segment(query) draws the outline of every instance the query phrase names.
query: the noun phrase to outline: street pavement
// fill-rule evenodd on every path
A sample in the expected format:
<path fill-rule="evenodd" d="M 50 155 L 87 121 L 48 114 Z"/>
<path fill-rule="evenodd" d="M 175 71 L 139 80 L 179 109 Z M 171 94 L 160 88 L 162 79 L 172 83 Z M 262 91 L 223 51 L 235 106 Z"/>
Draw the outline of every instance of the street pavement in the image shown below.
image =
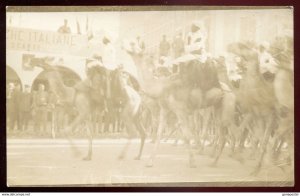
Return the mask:
<path fill-rule="evenodd" d="M 98 139 L 93 142 L 93 157 L 91 161 L 85 161 L 81 159 L 86 155 L 88 149 L 87 140 L 75 140 L 75 144 L 81 152 L 81 156 L 73 156 L 71 149 L 67 141 L 63 139 L 7 139 L 7 182 L 8 186 L 60 186 L 64 185 L 69 186 L 127 186 L 293 186 L 293 172 L 283 170 L 266 160 L 261 172 L 256 176 L 249 175 L 254 170 L 255 160 L 249 160 L 246 155 L 245 163 L 242 164 L 234 159 L 229 157 L 229 149 L 226 148 L 216 168 L 211 166 L 213 160 L 210 156 L 211 149 L 207 147 L 204 153 L 195 157 L 196 159 L 197 168 L 189 168 L 187 150 L 184 144 L 180 144 L 176 146 L 172 145 L 172 140 L 160 144 L 154 164 L 151 168 L 146 167 L 147 161 L 152 151 L 154 144 L 147 140 L 141 160 L 134 160 L 139 148 L 139 140 L 133 140 L 126 156 L 124 160 L 119 160 L 118 156 L 126 143 L 126 139 Z"/>

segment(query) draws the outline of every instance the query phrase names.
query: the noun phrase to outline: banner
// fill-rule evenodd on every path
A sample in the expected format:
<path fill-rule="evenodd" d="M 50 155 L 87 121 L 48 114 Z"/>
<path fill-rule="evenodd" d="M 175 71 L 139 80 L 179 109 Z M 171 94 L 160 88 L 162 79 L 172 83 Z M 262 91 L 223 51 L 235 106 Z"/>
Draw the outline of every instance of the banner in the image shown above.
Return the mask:
<path fill-rule="evenodd" d="M 30 29 L 10 27 L 7 27 L 6 32 L 6 40 L 7 50 L 16 50 L 23 51 L 40 52 L 53 53 L 74 55 L 79 56 L 85 56 L 85 50 L 88 46 L 87 36 L 75 34 L 66 34 L 48 31 L 42 31 Z"/>

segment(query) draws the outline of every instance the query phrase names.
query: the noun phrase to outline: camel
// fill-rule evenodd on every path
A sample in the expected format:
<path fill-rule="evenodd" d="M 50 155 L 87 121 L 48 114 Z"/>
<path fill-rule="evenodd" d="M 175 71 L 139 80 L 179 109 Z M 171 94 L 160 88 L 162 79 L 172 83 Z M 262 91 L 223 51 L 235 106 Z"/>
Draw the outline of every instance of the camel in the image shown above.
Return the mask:
<path fill-rule="evenodd" d="M 100 106 L 100 109 L 104 109 L 104 94 L 101 93 L 101 88 L 103 88 L 103 72 L 106 71 L 101 68 L 95 67 L 93 73 L 91 80 L 93 81 L 93 85 L 98 89 L 93 89 L 84 82 L 86 81 L 81 81 L 73 87 L 69 87 L 65 85 L 60 74 L 55 68 L 55 66 L 50 65 L 46 63 L 44 58 L 36 59 L 31 62 L 33 66 L 39 67 L 45 70 L 46 74 L 45 76 L 49 84 L 50 88 L 60 100 L 61 103 L 65 105 L 75 107 L 78 114 L 74 120 L 65 128 L 64 132 L 71 146 L 72 152 L 76 155 L 80 154 L 78 150 L 69 136 L 69 133 L 77 127 L 78 125 L 85 124 L 84 128 L 87 130 L 89 143 L 88 151 L 87 155 L 82 160 L 92 160 L 92 143 L 93 137 L 91 119 L 91 115 L 94 109 Z"/>
<path fill-rule="evenodd" d="M 120 117 L 126 126 L 126 130 L 129 136 L 128 141 L 124 147 L 121 153 L 118 158 L 120 159 L 124 159 L 126 155 L 128 149 L 131 143 L 131 139 L 133 138 L 133 130 L 137 130 L 140 135 L 141 142 L 138 155 L 134 158 L 137 160 L 140 160 L 142 155 L 144 145 L 146 137 L 145 129 L 142 124 L 140 120 L 141 108 L 141 102 L 142 102 L 140 94 L 138 92 L 138 86 L 132 85 L 133 78 L 126 72 L 119 68 L 111 72 L 112 84 L 112 99 L 121 99 L 121 112 Z"/>
<path fill-rule="evenodd" d="M 240 42 L 231 44 L 228 48 L 231 53 L 237 55 L 239 58 L 239 62 L 236 62 L 242 71 L 242 77 L 239 88 L 235 92 L 237 95 L 238 101 L 243 111 L 244 117 L 242 122 L 239 127 L 240 131 L 243 131 L 250 124 L 252 124 L 252 129 L 249 130 L 252 136 L 252 142 L 253 152 L 254 154 L 259 143 L 260 144 L 261 152 L 254 170 L 251 174 L 256 175 L 260 172 L 267 149 L 272 132 L 274 132 L 277 118 L 276 108 L 277 106 L 277 102 L 273 86 L 264 80 L 263 75 L 259 73 L 258 51 L 252 46 L 246 43 L 238 43 Z"/>
<path fill-rule="evenodd" d="M 32 62 L 34 66 L 38 66 L 47 71 L 46 77 L 49 83 L 50 88 L 59 98 L 63 104 L 75 107 L 78 114 L 74 120 L 66 127 L 65 132 L 74 154 L 78 155 L 78 151 L 72 140 L 68 137 L 68 133 L 83 123 L 85 124 L 85 128 L 88 133 L 89 142 L 88 153 L 83 159 L 88 160 L 92 160 L 92 153 L 93 129 L 91 116 L 94 112 L 95 109 L 106 110 L 105 105 L 106 107 L 105 101 L 106 97 L 105 92 L 105 82 L 107 81 L 105 77 L 107 71 L 106 68 L 98 66 L 92 67 L 90 71 L 92 74 L 90 80 L 87 80 L 80 82 L 73 87 L 65 86 L 60 75 L 55 68 L 55 66 L 51 66 L 45 63 L 43 59 L 38 59 Z M 132 130 L 132 126 L 136 126 L 141 135 L 141 147 L 137 159 L 140 159 L 145 141 L 145 133 L 137 118 L 140 105 L 140 96 L 126 83 L 127 79 L 120 70 L 110 71 L 110 73 L 114 83 L 112 91 L 117 98 L 121 98 L 123 101 L 121 117 L 127 128 L 126 130 L 128 131 Z M 120 159 L 125 157 L 125 153 L 130 143 L 128 142 L 119 157 Z M 131 132 L 129 136 L 129 142 L 132 136 Z M 90 81 L 92 85 L 89 84 Z"/>
<path fill-rule="evenodd" d="M 189 154 L 189 166 L 193 168 L 196 167 L 194 158 L 195 154 L 191 146 L 190 141 L 195 138 L 195 134 L 192 129 L 189 116 L 192 115 L 195 108 L 207 107 L 202 102 L 202 93 L 200 88 L 182 85 L 182 79 L 179 77 L 171 77 L 155 78 L 144 63 L 143 60 L 143 54 L 140 53 L 138 48 L 135 44 L 132 50 L 127 53 L 131 56 L 137 67 L 141 76 L 140 84 L 142 89 L 148 96 L 158 98 L 160 108 L 158 124 L 157 137 L 154 148 L 147 163 L 147 167 L 152 167 L 163 131 L 166 125 L 166 118 L 169 111 L 175 113 L 180 125 L 183 135 L 187 141 L 187 147 Z M 208 105 L 217 105 L 217 103 L 221 102 L 220 106 L 216 108 L 220 125 L 220 149 L 213 164 L 216 164 L 219 159 L 226 142 L 226 134 L 228 130 L 233 130 L 232 122 L 235 104 L 235 95 L 231 92 L 224 92 L 220 98 L 215 100 L 209 100 L 212 102 Z"/>
<path fill-rule="evenodd" d="M 280 155 L 281 149 L 285 141 L 288 144 L 289 156 L 290 161 L 293 163 L 294 146 L 293 136 L 294 126 L 294 95 L 293 54 L 293 39 L 290 37 L 278 37 L 271 43 L 270 50 L 271 54 L 275 59 L 278 65 L 274 65 L 275 70 L 274 77 L 273 86 L 276 99 L 278 103 L 279 123 L 277 131 L 276 129 L 277 142 L 275 142 L 273 150 L 274 150 L 274 161 L 276 161 Z M 267 73 L 268 72 L 272 71 L 267 69 Z"/>

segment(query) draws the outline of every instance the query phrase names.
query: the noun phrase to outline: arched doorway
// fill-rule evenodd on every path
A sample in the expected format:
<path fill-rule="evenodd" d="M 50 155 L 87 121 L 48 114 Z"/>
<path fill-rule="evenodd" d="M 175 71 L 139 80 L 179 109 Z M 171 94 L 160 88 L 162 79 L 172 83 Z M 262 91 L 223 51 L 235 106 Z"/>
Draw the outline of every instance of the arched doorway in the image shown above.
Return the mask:
<path fill-rule="evenodd" d="M 70 69 L 66 67 L 60 66 L 56 66 L 56 68 L 58 71 L 64 84 L 67 86 L 72 87 L 81 80 L 80 76 L 77 73 Z M 43 84 L 45 87 L 45 91 L 48 91 L 48 93 L 50 89 L 48 81 L 46 78 L 47 71 L 44 70 L 37 76 L 33 82 L 31 90 L 34 93 L 38 91 L 39 84 Z M 53 117 L 52 114 L 48 112 L 47 117 L 48 122 L 49 120 L 50 122 Z"/>
<path fill-rule="evenodd" d="M 61 79 L 62 78 L 65 85 L 71 87 L 73 86 L 80 81 L 81 81 L 81 79 L 79 75 L 77 73 L 70 69 L 62 66 L 57 66 L 56 68 L 61 75 Z M 36 78 L 33 83 L 32 86 L 32 91 L 37 91 L 38 89 L 38 85 L 40 84 L 44 84 L 45 86 L 45 90 L 48 91 L 49 89 L 49 85 L 47 80 L 45 77 L 46 73 L 47 73 L 46 71 L 42 71 Z"/>
<path fill-rule="evenodd" d="M 22 82 L 20 78 L 14 69 L 9 66 L 6 66 L 6 84 L 13 83 L 16 85 L 17 84 L 19 84 L 21 88 L 22 91 Z"/>

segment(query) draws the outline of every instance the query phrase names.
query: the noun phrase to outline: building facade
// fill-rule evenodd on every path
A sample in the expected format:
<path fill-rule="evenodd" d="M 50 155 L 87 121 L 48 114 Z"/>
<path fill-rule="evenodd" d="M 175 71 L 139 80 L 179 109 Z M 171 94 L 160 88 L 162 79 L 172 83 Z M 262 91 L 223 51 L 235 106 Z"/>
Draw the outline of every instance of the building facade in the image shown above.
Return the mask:
<path fill-rule="evenodd" d="M 117 34 L 118 38 L 115 43 L 116 50 L 120 52 L 122 40 L 139 36 L 145 43 L 147 52 L 154 55 L 158 53 L 158 47 L 163 35 L 166 35 L 168 41 L 171 43 L 178 32 L 182 33 L 185 38 L 190 29 L 191 23 L 196 20 L 201 20 L 204 22 L 208 36 L 206 45 L 207 51 L 216 56 L 226 51 L 227 44 L 238 41 L 253 41 L 258 43 L 264 41 L 270 41 L 277 36 L 285 34 L 293 35 L 293 18 L 292 9 L 283 11 L 276 10 L 213 10 L 163 11 L 148 11 L 120 12 L 118 16 L 119 18 Z M 7 49 L 6 53 L 7 65 L 7 77 L 8 81 L 18 81 L 23 85 L 33 85 L 34 81 L 41 75 L 42 71 L 40 68 L 30 68 L 26 67 L 26 59 L 28 56 L 39 57 L 53 57 L 63 67 L 78 78 L 85 79 L 85 61 L 93 52 L 100 49 L 95 46 L 90 45 L 88 39 L 88 35 L 70 34 L 61 34 L 54 31 L 48 31 L 25 28 L 7 27 L 6 31 L 7 37 L 6 36 Z M 105 29 L 105 25 L 101 28 Z"/>

